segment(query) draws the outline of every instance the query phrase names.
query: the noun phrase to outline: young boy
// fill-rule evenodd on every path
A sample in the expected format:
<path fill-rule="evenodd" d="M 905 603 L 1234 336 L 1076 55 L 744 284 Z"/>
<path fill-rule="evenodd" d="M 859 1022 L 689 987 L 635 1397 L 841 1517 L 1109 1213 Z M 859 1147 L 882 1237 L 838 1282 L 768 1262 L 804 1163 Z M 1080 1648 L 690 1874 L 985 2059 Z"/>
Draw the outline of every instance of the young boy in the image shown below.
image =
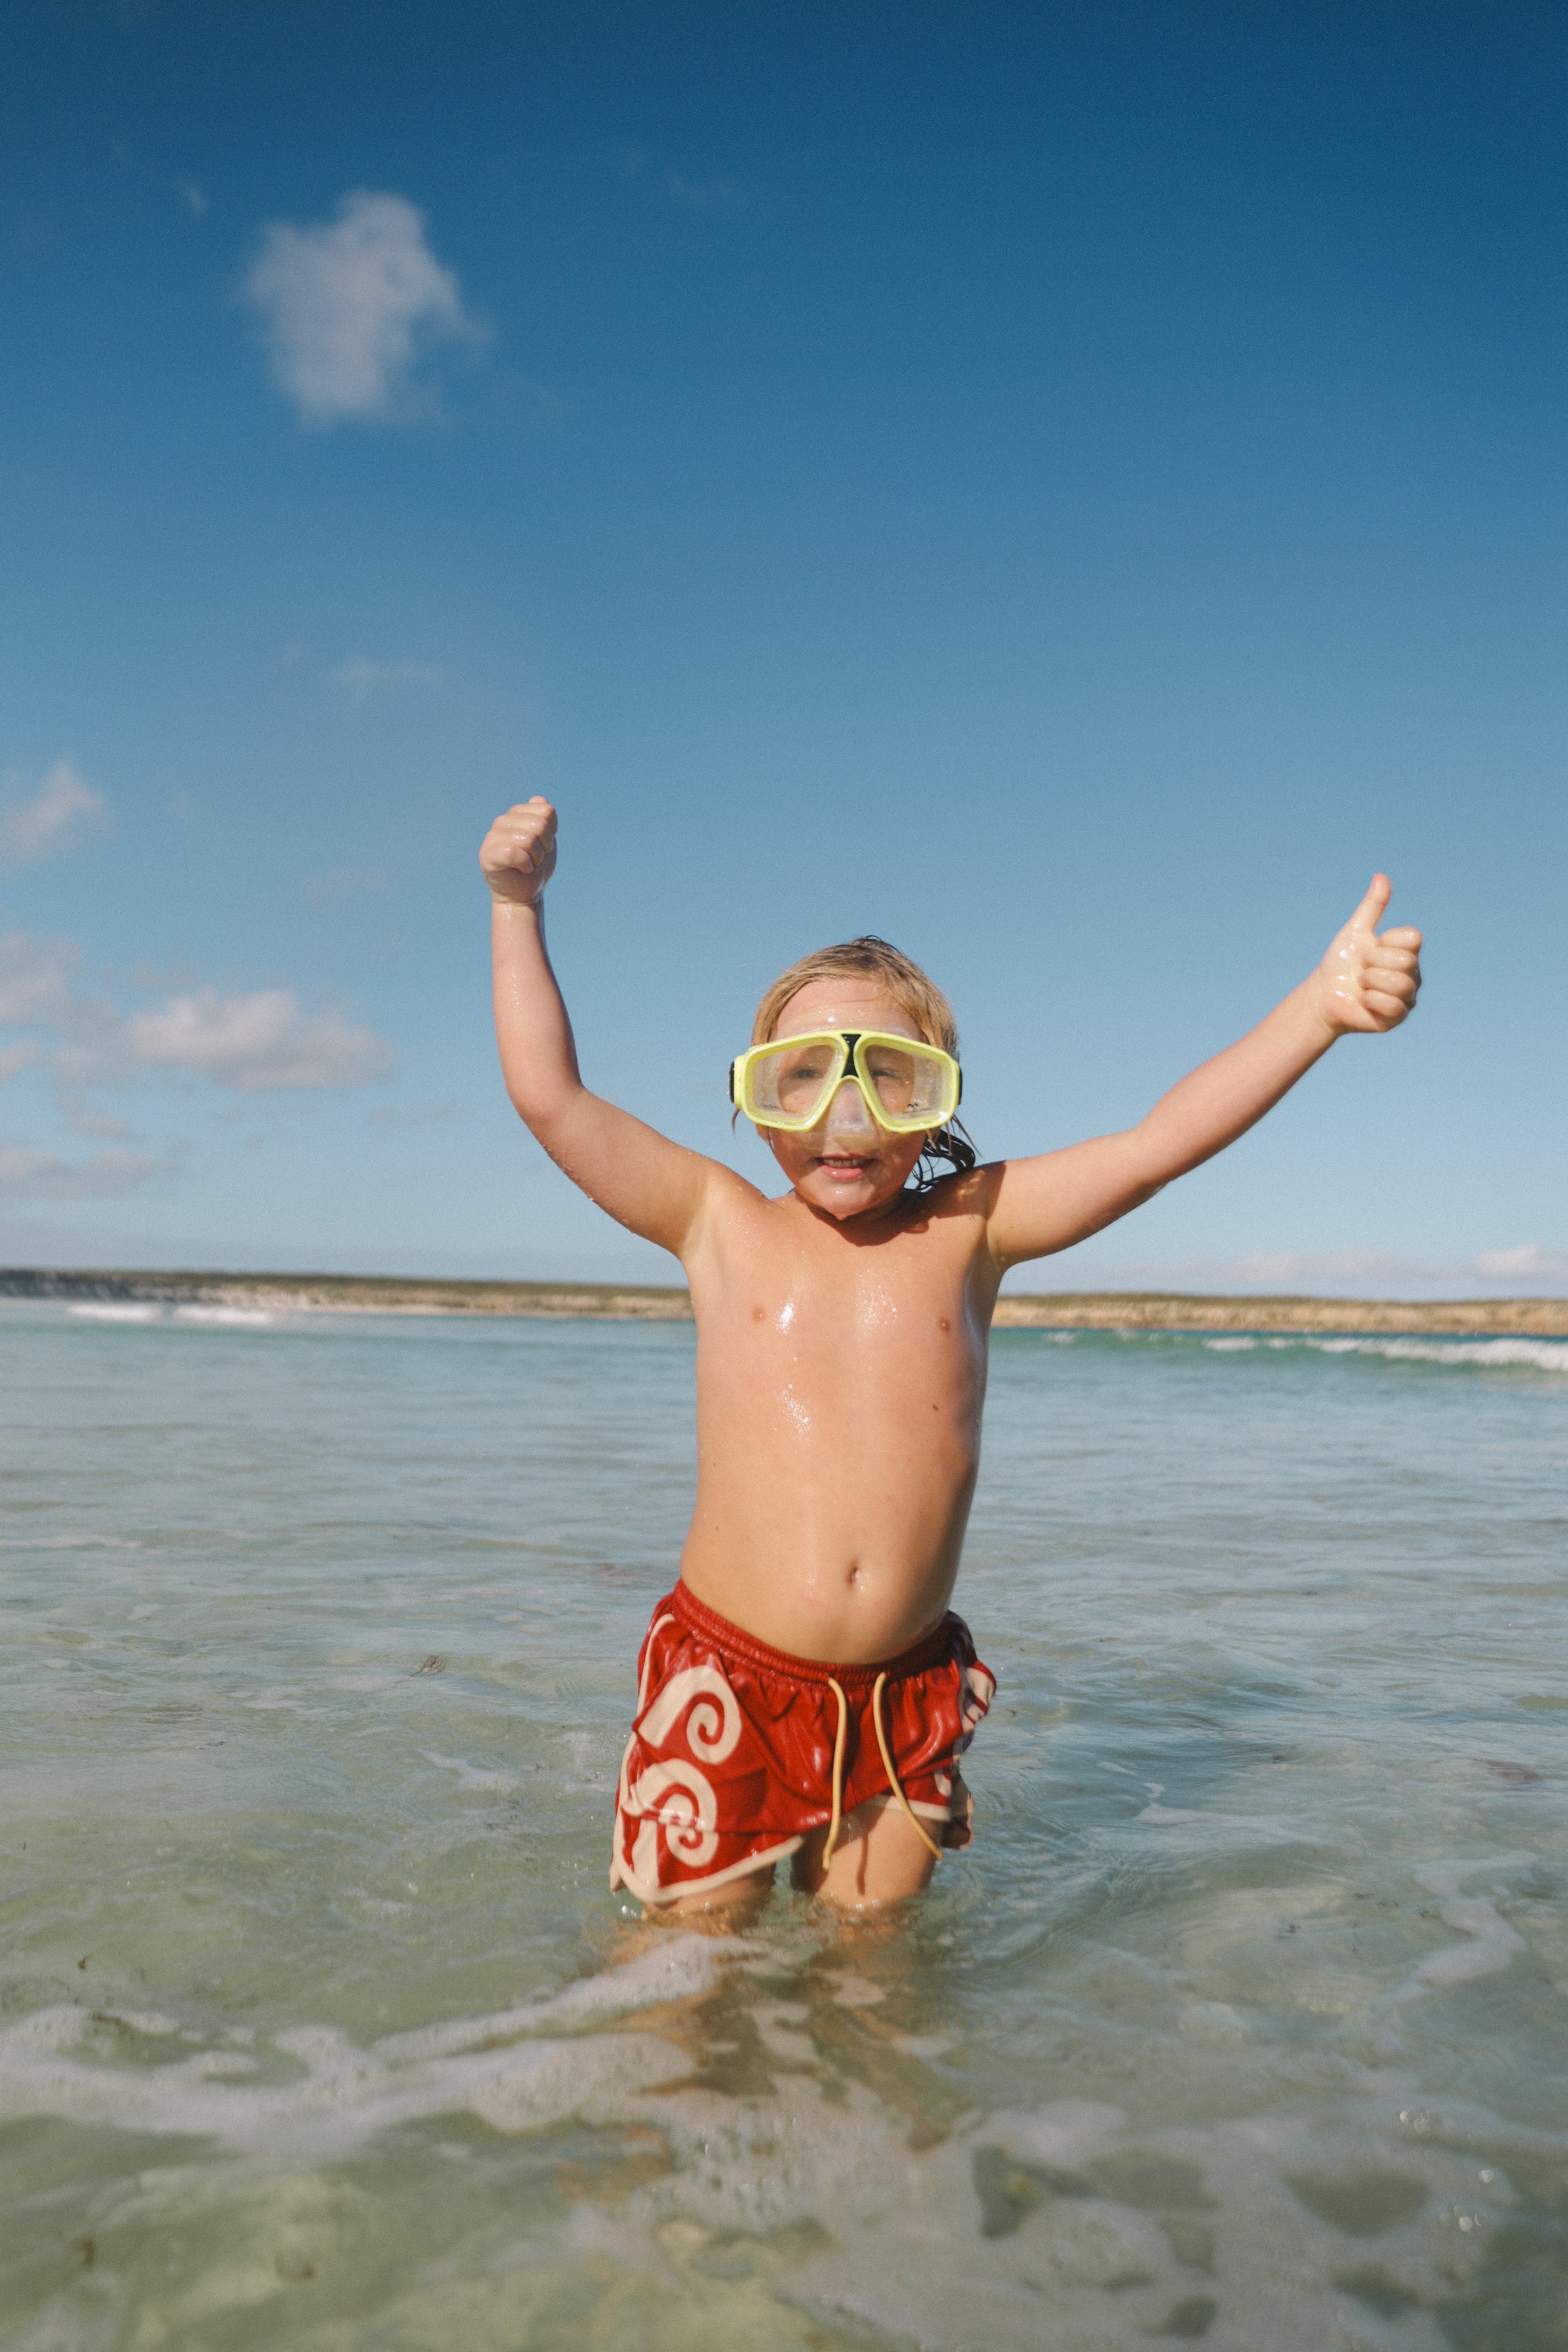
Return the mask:
<path fill-rule="evenodd" d="M 1249 1129 L 1344 1033 L 1388 1031 L 1407 1017 L 1419 988 L 1417 930 L 1374 931 L 1392 890 L 1381 874 L 1314 971 L 1247 1035 L 1180 1081 L 1134 1129 L 1029 1159 L 978 1165 L 954 1118 L 960 1088 L 956 1029 L 947 1000 L 913 963 L 872 938 L 805 958 L 766 992 L 731 1090 L 772 1149 L 790 1188 L 773 1200 L 729 1168 L 674 1143 L 585 1088 L 543 940 L 542 894 L 556 864 L 556 812 L 539 796 L 497 818 L 480 852 L 492 898 L 495 1016 L 510 1099 L 554 1161 L 610 1215 L 681 1260 L 697 1322 L 698 1489 L 675 1591 L 658 1605 L 640 1660 L 637 1711 L 621 1776 L 611 1874 L 658 1916 L 755 1905 L 786 1857 L 796 1885 L 846 1909 L 887 1905 L 924 1887 L 942 1848 L 968 1843 L 970 1806 L 958 1765 L 995 1687 L 949 1607 L 977 1471 L 990 1316 L 1007 1268 L 1068 1247 L 1121 1217 Z"/>

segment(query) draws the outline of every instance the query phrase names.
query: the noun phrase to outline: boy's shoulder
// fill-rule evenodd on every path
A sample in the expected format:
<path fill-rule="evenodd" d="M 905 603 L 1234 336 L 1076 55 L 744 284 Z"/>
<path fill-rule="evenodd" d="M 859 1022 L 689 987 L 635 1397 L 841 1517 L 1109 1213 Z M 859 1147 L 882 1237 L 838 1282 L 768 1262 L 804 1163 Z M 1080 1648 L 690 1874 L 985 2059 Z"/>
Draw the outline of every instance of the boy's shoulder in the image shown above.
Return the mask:
<path fill-rule="evenodd" d="M 968 1169 L 952 1171 L 920 1191 L 911 1190 L 905 1197 L 933 1218 L 988 1217 L 994 1204 L 1006 1162 L 983 1162 Z"/>

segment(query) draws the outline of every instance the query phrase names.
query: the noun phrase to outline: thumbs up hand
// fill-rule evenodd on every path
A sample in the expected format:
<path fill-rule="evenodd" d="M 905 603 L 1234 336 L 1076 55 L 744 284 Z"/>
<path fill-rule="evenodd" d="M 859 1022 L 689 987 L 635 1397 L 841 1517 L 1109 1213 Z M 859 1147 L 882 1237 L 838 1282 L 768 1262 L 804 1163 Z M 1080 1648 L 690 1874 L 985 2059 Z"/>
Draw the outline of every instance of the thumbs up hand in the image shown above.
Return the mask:
<path fill-rule="evenodd" d="M 1321 989 L 1322 1015 L 1334 1034 L 1386 1032 L 1403 1022 L 1413 1009 L 1420 985 L 1421 931 L 1412 928 L 1392 928 L 1379 936 L 1375 928 L 1392 896 L 1392 885 L 1386 875 L 1376 874 L 1361 903 L 1331 942 L 1315 974 Z"/>

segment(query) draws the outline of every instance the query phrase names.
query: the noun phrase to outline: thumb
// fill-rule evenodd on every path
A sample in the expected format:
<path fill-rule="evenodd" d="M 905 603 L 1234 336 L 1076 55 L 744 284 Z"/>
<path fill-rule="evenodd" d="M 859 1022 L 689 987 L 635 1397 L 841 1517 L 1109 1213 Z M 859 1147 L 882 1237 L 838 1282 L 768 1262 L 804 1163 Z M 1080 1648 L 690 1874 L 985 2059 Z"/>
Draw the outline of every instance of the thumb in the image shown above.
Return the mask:
<path fill-rule="evenodd" d="M 1345 928 L 1369 934 L 1373 933 L 1391 900 L 1393 886 L 1390 877 L 1379 872 L 1373 877 L 1363 899 L 1353 912 Z"/>

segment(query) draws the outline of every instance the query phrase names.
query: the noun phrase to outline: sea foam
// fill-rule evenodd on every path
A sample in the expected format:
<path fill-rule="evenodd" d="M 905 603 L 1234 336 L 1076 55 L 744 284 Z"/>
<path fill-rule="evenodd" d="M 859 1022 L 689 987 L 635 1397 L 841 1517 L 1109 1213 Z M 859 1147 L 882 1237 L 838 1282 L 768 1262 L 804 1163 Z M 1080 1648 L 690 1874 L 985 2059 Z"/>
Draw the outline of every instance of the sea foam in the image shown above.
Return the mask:
<path fill-rule="evenodd" d="M 268 1310 L 220 1306 L 189 1305 L 175 1308 L 175 1319 L 183 1323 L 228 1328 L 257 1328 L 273 1327 L 279 1318 Z"/>
<path fill-rule="evenodd" d="M 209 2048 L 170 2061 L 158 2047 L 177 2031 L 165 2018 L 54 2003 L 0 2030 L 0 2121 L 45 2116 L 135 2133 L 205 2138 L 232 2152 L 325 2160 L 342 2158 L 383 2131 L 426 2117 L 466 2110 L 501 2132 L 532 2129 L 574 2116 L 592 2121 L 611 2104 L 687 2074 L 690 2062 L 674 2043 L 653 2032 L 586 2033 L 583 2029 L 709 1990 L 730 1946 L 728 1939 L 672 1935 L 660 1948 L 547 1997 L 500 2012 L 395 2034 L 362 2047 L 336 2028 L 302 2024 L 273 2036 L 271 2050 L 291 2063 L 293 2080 L 257 2081 L 262 2061 L 248 2053 Z M 117 2056 L 129 2042 L 141 2063 L 107 2063 L 100 2044 L 107 2035 Z"/>

